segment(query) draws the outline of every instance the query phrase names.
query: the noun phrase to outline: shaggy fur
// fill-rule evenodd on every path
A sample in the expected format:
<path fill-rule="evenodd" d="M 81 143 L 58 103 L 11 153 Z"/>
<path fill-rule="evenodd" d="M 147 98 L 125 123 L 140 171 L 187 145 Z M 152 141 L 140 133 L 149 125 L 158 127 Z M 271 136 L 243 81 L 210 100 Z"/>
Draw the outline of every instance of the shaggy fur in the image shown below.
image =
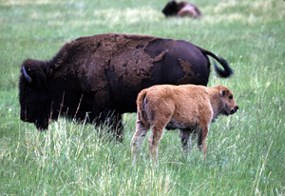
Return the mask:
<path fill-rule="evenodd" d="M 166 39 L 151 36 L 141 35 L 115 34 L 101 34 L 88 37 L 82 37 L 65 44 L 55 56 L 52 60 L 44 61 L 29 59 L 24 61 L 20 69 L 21 73 L 19 83 L 19 94 L 21 110 L 21 119 L 27 122 L 34 123 L 38 129 L 42 130 L 47 129 L 50 121 L 57 120 L 59 116 L 66 117 L 78 122 L 94 123 L 97 125 L 110 125 L 117 138 L 121 138 L 123 130 L 123 126 L 121 122 L 122 114 L 128 112 L 136 112 L 136 99 L 138 92 L 144 88 L 157 84 L 196 84 L 207 85 L 210 71 L 210 64 L 208 55 L 217 60 L 223 66 L 223 70 L 215 65 L 215 69 L 219 76 L 224 77 L 229 77 L 232 73 L 231 69 L 223 58 L 218 57 L 211 52 L 198 47 L 186 41 Z"/>
<path fill-rule="evenodd" d="M 152 133 L 149 139 L 149 146 L 151 157 L 155 162 L 158 154 L 158 145 L 162 136 L 164 128 L 173 129 L 177 128 L 181 130 L 181 136 L 182 148 L 186 153 L 189 149 L 189 142 L 190 134 L 194 132 L 198 134 L 198 146 L 203 152 L 205 158 L 207 150 L 206 139 L 210 123 L 220 114 L 229 115 L 234 113 L 239 109 L 230 90 L 223 86 L 207 87 L 196 85 L 182 85 L 178 86 L 168 85 L 157 85 L 143 90 L 138 94 L 137 101 L 137 114 L 136 131 L 132 140 L 132 150 L 134 157 L 134 163 L 137 152 L 140 147 L 147 132 L 151 127 Z"/>

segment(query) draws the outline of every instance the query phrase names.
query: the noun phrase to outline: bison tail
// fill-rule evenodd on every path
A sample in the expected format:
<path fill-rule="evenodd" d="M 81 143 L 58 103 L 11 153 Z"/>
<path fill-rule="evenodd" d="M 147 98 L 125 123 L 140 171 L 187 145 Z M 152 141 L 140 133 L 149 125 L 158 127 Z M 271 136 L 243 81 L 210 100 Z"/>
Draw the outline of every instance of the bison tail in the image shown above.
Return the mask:
<path fill-rule="evenodd" d="M 228 64 L 226 60 L 221 57 L 219 57 L 219 60 L 217 60 L 223 67 L 223 69 L 222 69 L 219 67 L 218 66 L 215 62 L 213 63 L 214 67 L 214 68 L 216 72 L 220 77 L 225 78 L 229 77 L 233 74 L 233 70 L 231 68 Z"/>
<path fill-rule="evenodd" d="M 216 60 L 222 65 L 223 69 L 222 69 L 219 67 L 218 66 L 215 62 L 213 63 L 214 67 L 214 68 L 216 72 L 220 77 L 225 78 L 230 77 L 233 73 L 233 71 L 229 65 L 226 60 L 221 57 L 218 57 L 213 53 L 209 51 L 202 49 L 201 49 L 203 53 L 212 57 Z"/>

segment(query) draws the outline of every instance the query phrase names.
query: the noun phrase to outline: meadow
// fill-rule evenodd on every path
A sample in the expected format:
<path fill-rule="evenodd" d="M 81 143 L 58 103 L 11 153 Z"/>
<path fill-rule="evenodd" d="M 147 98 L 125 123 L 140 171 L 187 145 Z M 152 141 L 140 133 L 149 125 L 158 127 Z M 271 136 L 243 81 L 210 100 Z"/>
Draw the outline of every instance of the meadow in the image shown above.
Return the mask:
<path fill-rule="evenodd" d="M 112 0 L 108 1 L 102 0 L 0 0 L 0 195 L 160 195 L 285 195 L 285 60 L 285 0 L 192 0 L 200 9 L 204 15 L 200 20 L 174 18 L 165 18 L 160 11 L 167 1 L 160 0 Z M 208 137 L 208 153 L 206 161 L 194 142 L 190 156 L 183 157 L 178 131 L 167 131 L 160 144 L 159 165 L 153 165 L 149 159 L 146 139 L 136 165 L 131 164 L 130 142 L 135 129 L 136 114 L 124 114 L 124 142 L 118 143 L 110 140 L 105 128 L 94 130 L 93 125 L 76 124 L 64 119 L 52 123 L 46 132 L 38 132 L 33 124 L 21 122 L 19 118 L 18 81 L 21 63 L 28 58 L 47 60 L 53 57 L 63 44 L 78 37 L 110 32 L 143 34 L 190 41 L 195 44 L 210 50 L 226 59 L 234 70 L 234 75 L 228 79 L 219 79 L 212 70 L 209 86 L 223 84 L 232 89 L 240 109 L 235 115 L 228 117 L 221 117 L 211 125 Z M 100 132 L 104 133 L 104 137 L 99 137 Z"/>

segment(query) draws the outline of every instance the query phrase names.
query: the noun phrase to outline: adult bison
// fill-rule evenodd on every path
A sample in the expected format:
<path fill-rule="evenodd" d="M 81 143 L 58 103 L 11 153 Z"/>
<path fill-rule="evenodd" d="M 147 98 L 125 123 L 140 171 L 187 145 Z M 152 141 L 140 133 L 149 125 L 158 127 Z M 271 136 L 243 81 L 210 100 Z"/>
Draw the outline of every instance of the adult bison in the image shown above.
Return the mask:
<path fill-rule="evenodd" d="M 191 3 L 184 1 L 178 2 L 174 0 L 175 1 L 169 1 L 165 6 L 162 11 L 163 14 L 167 17 L 175 16 L 182 17 L 188 16 L 189 17 L 195 18 L 199 18 L 203 15 L 202 14 L 198 7 L 195 5 Z"/>
<path fill-rule="evenodd" d="M 65 44 L 56 55 L 54 58 L 48 61 L 41 61 L 29 59 L 24 61 L 21 67 L 21 72 L 19 84 L 19 95 L 21 110 L 21 120 L 33 123 L 40 130 L 47 129 L 48 125 L 51 120 L 57 120 L 59 116 L 67 117 L 80 122 L 81 121 L 102 125 L 104 123 L 111 126 L 117 139 L 121 139 L 123 128 L 121 120 L 123 113 L 132 112 L 136 112 L 136 99 L 138 92 L 144 88 L 157 84 L 194 84 L 207 85 L 210 71 L 210 63 L 208 55 L 217 60 L 224 68 L 220 68 L 214 64 L 215 70 L 220 77 L 228 77 L 232 74 L 232 70 L 224 59 L 210 52 L 185 41 L 168 39 L 142 35 L 112 34 L 102 34 L 88 37 L 82 37 Z"/>

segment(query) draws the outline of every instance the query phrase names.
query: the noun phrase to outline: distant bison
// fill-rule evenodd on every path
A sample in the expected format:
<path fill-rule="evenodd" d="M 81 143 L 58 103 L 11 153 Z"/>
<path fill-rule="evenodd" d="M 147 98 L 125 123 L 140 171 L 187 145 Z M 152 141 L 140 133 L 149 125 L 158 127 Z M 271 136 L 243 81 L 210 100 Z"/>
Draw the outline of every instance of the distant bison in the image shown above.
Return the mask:
<path fill-rule="evenodd" d="M 182 17 L 186 16 L 194 18 L 198 18 L 202 16 L 202 14 L 198 7 L 191 3 L 189 3 L 185 1 L 178 2 L 174 1 L 169 1 L 163 9 L 162 12 L 166 17 L 175 16 Z"/>
<path fill-rule="evenodd" d="M 207 85 L 210 71 L 210 63 L 207 54 L 217 60 L 223 66 L 223 70 L 214 64 L 215 70 L 220 77 L 228 77 L 232 74 L 232 70 L 224 59 L 210 52 L 185 41 L 179 40 L 174 40 L 142 35 L 112 34 L 102 34 L 88 37 L 82 37 L 65 44 L 60 50 L 54 58 L 48 61 L 41 61 L 29 59 L 24 61 L 21 67 L 21 73 L 19 83 L 19 98 L 21 109 L 21 120 L 32 123 L 39 129 L 47 129 L 48 125 L 51 120 L 57 120 L 59 116 L 67 117 L 81 123 L 82 121 L 99 125 L 103 123 L 112 127 L 112 131 L 118 140 L 122 137 L 123 126 L 121 121 L 123 113 L 132 112 L 136 112 L 136 99 L 138 92 L 144 88 L 157 84 L 194 84 Z"/>
<path fill-rule="evenodd" d="M 156 161 L 158 153 L 158 145 L 162 137 L 163 131 L 164 128 L 171 129 L 179 128 L 181 131 L 181 140 L 183 149 L 186 153 L 189 149 L 189 140 L 190 136 L 194 131 L 198 136 L 198 148 L 203 151 L 205 158 L 207 149 L 206 140 L 210 123 L 215 118 L 220 114 L 229 115 L 235 113 L 238 109 L 232 93 L 228 88 L 223 86 L 209 87 L 194 85 L 181 85 L 177 86 L 171 85 L 156 85 L 143 90 L 138 94 L 137 101 L 137 113 L 136 130 L 132 142 L 133 162 L 135 162 L 137 152 L 139 149 L 147 133 L 148 129 L 152 128 L 152 133 L 149 138 L 149 146 L 152 160 Z"/>

